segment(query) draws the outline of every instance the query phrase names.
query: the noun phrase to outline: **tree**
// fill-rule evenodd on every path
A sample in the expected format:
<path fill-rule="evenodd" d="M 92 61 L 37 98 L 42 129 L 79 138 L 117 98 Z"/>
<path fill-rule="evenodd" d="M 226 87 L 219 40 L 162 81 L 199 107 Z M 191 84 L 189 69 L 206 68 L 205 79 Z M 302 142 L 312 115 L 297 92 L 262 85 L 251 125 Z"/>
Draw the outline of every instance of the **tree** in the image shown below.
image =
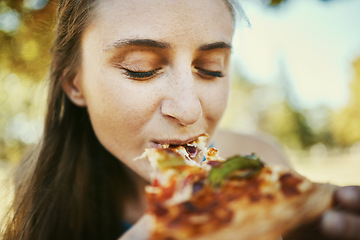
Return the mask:
<path fill-rule="evenodd" d="M 360 141 L 360 79 L 360 58 L 359 58 L 353 62 L 354 73 L 354 77 L 351 83 L 351 90 L 349 102 L 347 106 L 335 113 L 332 118 L 332 132 L 334 136 L 335 141 L 339 144 L 343 146 L 349 146 L 355 143 Z"/>
<path fill-rule="evenodd" d="M 36 137 L 41 134 L 42 126 L 42 116 L 44 112 L 43 102 L 45 93 L 43 83 L 49 69 L 50 57 L 50 49 L 52 41 L 55 10 L 56 5 L 45 0 L 28 1 L 18 0 L 0 0 L 0 93 L 0 101 L 1 105 L 0 118 L 0 161 L 5 160 L 11 162 L 18 162 L 28 145 L 37 141 Z"/>
<path fill-rule="evenodd" d="M 0 25 L 0 53 L 1 51 L 0 63 L 3 71 L 7 70 L 20 76 L 35 81 L 42 80 L 47 72 L 50 60 L 50 49 L 52 42 L 55 9 L 56 5 L 53 3 L 47 3 L 47 1 L 30 1 L 38 4 L 26 5 L 24 1 L 20 0 L 7 0 L 0 2 L 0 18 L 2 22 Z"/>

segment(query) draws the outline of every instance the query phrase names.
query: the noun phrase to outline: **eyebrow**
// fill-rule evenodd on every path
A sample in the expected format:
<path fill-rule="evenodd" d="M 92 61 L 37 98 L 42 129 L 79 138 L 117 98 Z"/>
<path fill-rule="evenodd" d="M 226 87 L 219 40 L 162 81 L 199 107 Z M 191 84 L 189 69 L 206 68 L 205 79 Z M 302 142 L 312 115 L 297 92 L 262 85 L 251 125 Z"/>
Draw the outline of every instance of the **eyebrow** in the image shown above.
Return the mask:
<path fill-rule="evenodd" d="M 106 51 L 110 50 L 114 48 L 121 48 L 131 46 L 150 47 L 163 49 L 167 49 L 170 48 L 170 44 L 160 41 L 158 41 L 150 39 L 121 39 L 123 40 L 119 40 L 109 45 L 108 47 L 104 48 L 104 51 Z"/>
<path fill-rule="evenodd" d="M 150 39 L 124 39 L 116 41 L 103 49 L 105 50 L 103 51 L 108 51 L 112 49 L 127 47 L 132 46 L 146 47 L 150 47 L 164 49 L 170 49 L 171 45 L 168 43 L 161 41 L 154 40 Z M 206 44 L 201 45 L 198 49 L 200 51 L 207 51 L 217 49 L 230 49 L 232 48 L 231 44 L 222 41 L 218 41 L 220 42 L 217 42 Z"/>
<path fill-rule="evenodd" d="M 225 42 L 219 41 L 221 42 L 217 42 L 201 45 L 198 49 L 198 50 L 203 51 L 205 51 L 217 49 L 232 49 L 232 48 L 231 44 Z"/>

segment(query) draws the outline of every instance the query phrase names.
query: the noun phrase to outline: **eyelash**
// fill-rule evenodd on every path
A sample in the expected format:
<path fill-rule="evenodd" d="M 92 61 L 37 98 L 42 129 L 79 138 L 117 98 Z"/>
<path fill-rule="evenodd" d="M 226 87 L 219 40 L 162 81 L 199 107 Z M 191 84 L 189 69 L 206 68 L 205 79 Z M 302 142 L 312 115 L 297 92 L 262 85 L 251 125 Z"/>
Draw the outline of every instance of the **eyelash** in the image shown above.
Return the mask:
<path fill-rule="evenodd" d="M 157 69 L 145 72 L 137 71 L 133 71 L 125 68 L 121 68 L 124 70 L 124 74 L 130 78 L 132 79 L 139 80 L 145 80 L 150 78 L 157 74 L 161 69 Z M 203 75 L 207 75 L 202 77 L 207 78 L 213 78 L 217 77 L 220 78 L 224 77 L 224 74 L 220 71 L 212 71 L 206 70 L 199 68 L 195 67 L 199 74 Z"/>
<path fill-rule="evenodd" d="M 200 74 L 204 74 L 210 77 L 216 77 L 220 78 L 224 77 L 224 74 L 220 71 L 212 71 L 206 70 L 199 68 L 195 67 L 195 68 Z"/>
<path fill-rule="evenodd" d="M 150 70 L 152 71 L 142 72 L 134 71 L 127 69 L 123 68 L 124 72 L 125 70 L 125 75 L 133 79 L 148 79 L 152 77 L 157 74 L 160 69 Z"/>

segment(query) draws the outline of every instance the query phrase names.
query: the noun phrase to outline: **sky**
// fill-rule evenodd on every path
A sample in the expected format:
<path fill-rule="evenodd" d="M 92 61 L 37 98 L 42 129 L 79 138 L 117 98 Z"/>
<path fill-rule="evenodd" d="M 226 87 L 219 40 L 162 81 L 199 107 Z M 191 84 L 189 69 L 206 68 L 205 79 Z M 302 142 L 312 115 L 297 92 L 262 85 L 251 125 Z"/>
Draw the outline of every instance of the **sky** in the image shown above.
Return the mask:
<path fill-rule="evenodd" d="M 325 106 L 336 109 L 346 105 L 349 95 L 349 84 L 353 77 L 352 63 L 360 54 L 360 0 L 336 0 L 325 2 L 318 0 L 289 0 L 277 8 L 267 8 L 253 0 L 243 0 L 242 3 L 251 24 L 251 28 L 242 23 L 237 29 L 234 40 L 234 50 L 237 66 L 245 77 L 257 84 L 271 84 L 285 78 L 288 86 L 302 108 L 314 108 L 320 106 Z"/>

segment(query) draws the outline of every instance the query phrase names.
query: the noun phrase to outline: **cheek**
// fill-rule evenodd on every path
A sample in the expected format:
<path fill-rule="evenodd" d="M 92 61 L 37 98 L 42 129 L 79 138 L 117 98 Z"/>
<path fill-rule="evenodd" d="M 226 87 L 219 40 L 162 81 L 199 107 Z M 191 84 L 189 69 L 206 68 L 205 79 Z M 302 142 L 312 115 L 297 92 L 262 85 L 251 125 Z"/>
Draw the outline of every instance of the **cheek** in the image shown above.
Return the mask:
<path fill-rule="evenodd" d="M 117 84 L 102 84 L 94 89 L 95 93 L 90 95 L 90 99 L 87 100 L 89 113 L 95 126 L 104 129 L 109 129 L 116 128 L 116 135 L 121 135 L 128 131 L 135 131 L 143 122 L 144 118 L 138 118 L 140 113 L 145 114 L 144 112 L 145 108 L 140 103 L 140 99 L 136 98 L 137 93 L 132 92 L 131 90 Z"/>
<path fill-rule="evenodd" d="M 151 121 L 156 110 L 156 99 L 152 98 L 148 93 L 136 88 L 129 88 L 125 85 L 121 86 L 108 86 L 106 89 L 104 85 L 97 88 L 98 94 L 93 99 L 92 103 L 88 108 L 89 113 L 94 130 L 97 137 L 104 147 L 111 153 L 126 165 L 145 179 L 149 180 L 149 171 L 150 167 L 149 162 L 142 159 L 134 161 L 134 159 L 142 154 L 145 147 L 147 147 L 147 123 Z"/>
<path fill-rule="evenodd" d="M 141 154 L 140 150 L 144 148 L 144 135 L 147 121 L 150 121 L 156 109 L 156 100 L 149 94 L 147 88 L 143 89 L 135 84 L 131 83 L 128 79 L 119 78 L 119 75 L 112 75 L 103 73 L 93 77 L 89 76 L 85 81 L 87 81 L 86 90 L 86 99 L 89 113 L 94 130 L 99 140 L 110 152 L 123 161 L 128 161 Z"/>
<path fill-rule="evenodd" d="M 221 80 L 218 84 L 214 84 L 206 88 L 206 91 L 202 92 L 202 96 L 201 100 L 203 108 L 203 112 L 205 117 L 210 124 L 214 124 L 216 125 L 221 118 L 226 108 L 228 102 L 229 90 L 229 83 L 228 79 L 221 79 Z"/>

